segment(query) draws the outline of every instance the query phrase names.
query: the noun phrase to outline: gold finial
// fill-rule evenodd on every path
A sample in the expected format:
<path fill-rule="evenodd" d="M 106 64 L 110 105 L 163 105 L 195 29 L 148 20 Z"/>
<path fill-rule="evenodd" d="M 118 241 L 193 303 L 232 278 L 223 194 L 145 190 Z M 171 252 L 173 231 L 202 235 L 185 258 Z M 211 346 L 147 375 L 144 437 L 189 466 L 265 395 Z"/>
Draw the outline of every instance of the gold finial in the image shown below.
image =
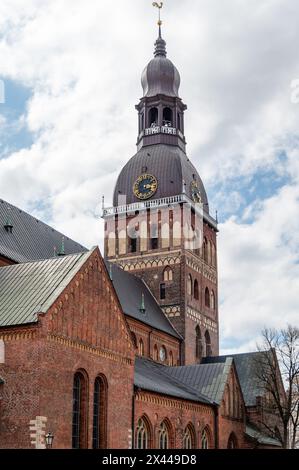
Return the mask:
<path fill-rule="evenodd" d="M 158 26 L 160 27 L 162 25 L 161 16 L 161 10 L 163 6 L 163 2 L 153 2 L 153 4 L 152 5 L 157 8 L 158 8 L 159 13 Z"/>

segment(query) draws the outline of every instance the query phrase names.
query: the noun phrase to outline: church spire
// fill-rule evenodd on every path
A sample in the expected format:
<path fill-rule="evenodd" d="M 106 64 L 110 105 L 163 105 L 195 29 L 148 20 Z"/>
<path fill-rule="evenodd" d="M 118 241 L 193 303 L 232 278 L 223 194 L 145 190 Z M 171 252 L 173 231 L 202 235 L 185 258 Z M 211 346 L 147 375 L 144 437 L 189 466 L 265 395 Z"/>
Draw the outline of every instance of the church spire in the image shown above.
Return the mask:
<path fill-rule="evenodd" d="M 163 2 L 157 3 L 158 2 L 153 2 L 153 6 L 157 8 L 158 8 L 159 16 L 158 22 L 157 22 L 159 30 L 158 38 L 155 43 L 155 47 L 154 56 L 157 57 L 166 57 L 167 53 L 166 52 L 166 43 L 162 36 L 161 28 L 162 24 L 161 15 L 161 10 L 163 6 Z"/>

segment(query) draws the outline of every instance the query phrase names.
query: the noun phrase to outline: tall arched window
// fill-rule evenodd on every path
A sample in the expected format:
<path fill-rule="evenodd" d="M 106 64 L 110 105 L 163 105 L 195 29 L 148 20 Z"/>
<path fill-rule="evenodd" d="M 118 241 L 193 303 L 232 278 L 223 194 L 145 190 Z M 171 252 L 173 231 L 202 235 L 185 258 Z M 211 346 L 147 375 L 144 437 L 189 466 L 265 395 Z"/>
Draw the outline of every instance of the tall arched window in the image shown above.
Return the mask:
<path fill-rule="evenodd" d="M 200 329 L 199 325 L 197 325 L 195 330 L 196 332 L 196 359 L 200 362 L 202 358 L 202 338 Z"/>
<path fill-rule="evenodd" d="M 173 114 L 172 110 L 168 107 L 167 107 L 163 109 L 163 126 L 167 126 L 172 127 L 173 125 Z"/>
<path fill-rule="evenodd" d="M 214 243 L 212 243 L 212 266 L 216 267 L 216 249 Z"/>
<path fill-rule="evenodd" d="M 211 291 L 210 300 L 210 308 L 213 310 L 215 310 L 216 306 L 216 303 L 215 294 L 213 290 Z"/>
<path fill-rule="evenodd" d="M 202 449 L 209 449 L 210 445 L 209 438 L 209 433 L 206 427 L 202 432 L 201 437 L 201 445 Z"/>
<path fill-rule="evenodd" d="M 163 421 L 160 426 L 159 431 L 159 448 L 162 449 L 169 449 L 170 442 L 169 431 L 168 427 L 165 421 Z"/>
<path fill-rule="evenodd" d="M 150 127 L 153 127 L 158 126 L 158 109 L 154 107 L 149 110 L 149 123 Z"/>
<path fill-rule="evenodd" d="M 195 434 L 194 430 L 193 425 L 189 424 L 185 429 L 184 433 L 183 442 L 183 448 L 186 449 L 194 449 L 196 448 L 195 441 Z"/>
<path fill-rule="evenodd" d="M 138 352 L 140 356 L 144 356 L 144 343 L 142 339 L 140 338 L 138 346 Z"/>
<path fill-rule="evenodd" d="M 209 308 L 210 308 L 210 293 L 208 287 L 206 287 L 205 292 L 205 306 Z"/>
<path fill-rule="evenodd" d="M 205 333 L 206 352 L 206 355 L 207 357 L 212 355 L 211 342 L 210 335 L 208 331 L 208 329 Z"/>
<path fill-rule="evenodd" d="M 87 448 L 87 417 L 88 401 L 87 403 L 88 389 L 87 374 L 83 372 L 79 371 L 74 375 L 73 388 L 73 404 L 72 427 L 72 448 L 76 449 L 83 448 Z"/>
<path fill-rule="evenodd" d="M 106 378 L 100 376 L 96 378 L 94 386 L 93 409 L 93 449 L 103 449 L 107 448 L 107 404 L 108 390 Z"/>
<path fill-rule="evenodd" d="M 159 354 L 158 353 L 158 349 L 157 345 L 154 346 L 153 355 L 153 359 L 156 361 L 158 361 Z"/>
<path fill-rule="evenodd" d="M 133 332 L 131 332 L 131 334 L 133 342 L 135 348 L 137 348 L 137 341 L 136 334 Z"/>
<path fill-rule="evenodd" d="M 207 243 L 207 260 L 208 264 L 211 264 L 212 260 L 212 250 L 211 243 L 209 240 Z"/>
<path fill-rule="evenodd" d="M 166 283 L 167 282 L 173 281 L 173 273 L 172 269 L 168 266 L 167 266 L 164 271 L 163 274 L 163 279 Z"/>
<path fill-rule="evenodd" d="M 229 438 L 227 448 L 230 449 L 234 449 L 238 448 L 237 438 L 236 437 L 234 433 L 231 433 Z"/>
<path fill-rule="evenodd" d="M 193 286 L 192 277 L 189 273 L 187 280 L 187 294 L 191 296 L 192 296 L 193 290 Z"/>
<path fill-rule="evenodd" d="M 207 239 L 208 238 L 204 237 L 203 246 L 203 254 L 204 260 L 207 264 L 208 262 L 208 244 Z"/>
<path fill-rule="evenodd" d="M 173 366 L 174 364 L 174 360 L 172 351 L 170 351 L 169 354 L 169 358 L 168 363 L 169 361 L 169 366 Z"/>
<path fill-rule="evenodd" d="M 144 417 L 138 420 L 138 422 L 136 430 L 136 449 L 149 449 L 150 447 L 151 435 L 150 428 L 147 422 Z"/>
<path fill-rule="evenodd" d="M 199 298 L 199 287 L 197 279 L 195 279 L 194 284 L 194 299 L 198 300 Z"/>

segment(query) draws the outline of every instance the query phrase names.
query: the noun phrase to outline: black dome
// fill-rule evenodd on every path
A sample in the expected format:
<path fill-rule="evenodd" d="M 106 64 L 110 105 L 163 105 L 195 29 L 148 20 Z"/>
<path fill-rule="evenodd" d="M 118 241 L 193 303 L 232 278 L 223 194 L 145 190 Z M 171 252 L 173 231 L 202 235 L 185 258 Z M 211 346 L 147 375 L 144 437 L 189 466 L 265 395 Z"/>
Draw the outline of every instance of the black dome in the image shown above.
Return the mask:
<path fill-rule="evenodd" d="M 158 187 L 156 192 L 149 200 L 163 198 L 182 194 L 184 189 L 187 196 L 191 199 L 191 185 L 192 181 L 196 180 L 200 193 L 205 212 L 209 212 L 207 195 L 201 179 L 197 171 L 184 152 L 178 147 L 159 144 L 151 146 L 144 147 L 134 156 L 129 161 L 122 170 L 118 178 L 114 192 L 113 206 L 118 206 L 118 197 L 126 195 L 126 204 L 132 204 L 140 201 L 134 194 L 133 187 L 136 180 L 141 174 L 146 173 L 155 176 L 158 182 Z"/>
<path fill-rule="evenodd" d="M 172 62 L 166 57 L 166 43 L 160 36 L 155 43 L 155 56 L 144 69 L 141 81 L 143 89 L 143 97 L 151 97 L 160 94 L 177 97 L 179 96 L 180 78 L 179 72 Z"/>

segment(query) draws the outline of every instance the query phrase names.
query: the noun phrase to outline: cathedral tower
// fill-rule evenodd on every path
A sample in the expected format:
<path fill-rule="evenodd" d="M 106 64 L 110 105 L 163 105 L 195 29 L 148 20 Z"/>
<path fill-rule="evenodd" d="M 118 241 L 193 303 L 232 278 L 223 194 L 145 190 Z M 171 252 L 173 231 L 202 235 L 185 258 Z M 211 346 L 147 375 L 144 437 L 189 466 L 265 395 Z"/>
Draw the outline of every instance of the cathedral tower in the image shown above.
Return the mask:
<path fill-rule="evenodd" d="M 115 188 L 112 208 L 104 209 L 105 229 L 105 257 L 144 280 L 166 315 L 184 339 L 182 351 L 182 364 L 192 364 L 200 361 L 203 356 L 219 355 L 218 320 L 217 263 L 217 222 L 210 216 L 207 195 L 200 176 L 186 154 L 184 115 L 187 107 L 179 96 L 180 75 L 173 63 L 167 58 L 166 44 L 161 34 L 161 27 L 159 23 L 159 35 L 155 44 L 154 57 L 145 68 L 142 75 L 143 96 L 136 108 L 138 115 L 137 153 L 128 162 L 120 172 Z"/>

